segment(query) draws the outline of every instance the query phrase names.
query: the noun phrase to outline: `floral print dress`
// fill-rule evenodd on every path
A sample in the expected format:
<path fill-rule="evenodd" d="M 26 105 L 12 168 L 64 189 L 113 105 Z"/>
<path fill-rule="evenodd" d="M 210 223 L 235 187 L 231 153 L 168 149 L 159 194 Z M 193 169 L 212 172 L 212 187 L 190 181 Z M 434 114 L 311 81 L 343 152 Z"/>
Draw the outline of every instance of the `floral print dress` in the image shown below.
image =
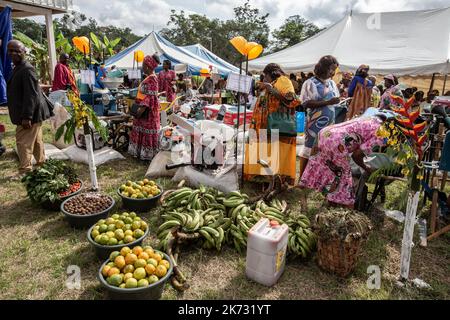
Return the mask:
<path fill-rule="evenodd" d="M 372 151 L 373 147 L 383 145 L 383 139 L 377 136 L 377 132 L 383 122 L 376 117 L 369 118 L 359 118 L 340 124 L 331 126 L 321 131 L 319 135 L 319 153 L 311 158 L 303 175 L 301 181 L 301 186 L 307 188 L 316 190 L 325 194 L 329 202 L 346 206 L 350 206 L 355 204 L 355 197 L 353 187 L 352 171 L 350 162 L 353 148 L 358 147 L 368 156 Z"/>
<path fill-rule="evenodd" d="M 158 80 L 155 74 L 146 78 L 142 83 L 140 87 L 136 103 L 147 107 L 148 109 L 144 118 L 133 120 L 133 128 L 130 137 L 130 143 L 128 153 L 134 157 L 138 158 L 141 160 L 148 161 L 153 159 L 159 151 L 160 107 L 157 96 L 158 92 Z"/>

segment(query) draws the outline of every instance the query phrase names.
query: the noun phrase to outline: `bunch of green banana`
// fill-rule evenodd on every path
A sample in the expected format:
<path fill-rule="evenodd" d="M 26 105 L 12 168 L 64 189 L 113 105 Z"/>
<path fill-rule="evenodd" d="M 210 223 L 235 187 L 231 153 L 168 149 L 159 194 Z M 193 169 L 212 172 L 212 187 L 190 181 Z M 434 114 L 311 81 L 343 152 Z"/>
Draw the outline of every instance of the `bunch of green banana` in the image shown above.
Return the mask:
<path fill-rule="evenodd" d="M 271 207 L 276 209 L 279 211 L 284 214 L 287 212 L 288 205 L 286 201 L 281 201 L 277 199 L 273 199 L 270 204 Z"/>
<path fill-rule="evenodd" d="M 249 198 L 248 195 L 242 193 L 238 191 L 234 191 L 234 192 L 229 193 L 227 197 L 219 197 L 218 200 L 222 202 L 225 207 L 230 208 L 234 208 L 238 206 L 248 202 Z"/>
<path fill-rule="evenodd" d="M 225 217 L 225 211 L 215 208 L 210 208 L 206 210 L 202 210 L 184 209 L 183 211 L 175 210 L 170 211 L 162 215 L 165 222 L 158 228 L 157 236 L 160 241 L 160 246 L 165 249 L 176 231 L 182 232 L 186 234 L 197 234 L 202 236 L 205 238 L 206 242 L 211 244 L 211 248 L 216 248 L 220 251 L 225 238 L 225 233 L 230 227 L 232 223 L 231 219 Z M 213 241 L 209 241 L 212 237 Z"/>
<path fill-rule="evenodd" d="M 198 187 L 200 188 L 194 190 L 190 188 L 183 188 L 176 191 L 171 194 L 167 197 L 164 202 L 163 207 L 171 210 L 176 210 L 183 211 L 180 209 L 186 208 L 189 210 L 206 210 L 212 206 L 225 210 L 225 207 L 216 200 L 219 197 L 224 195 L 213 188 L 206 188 L 203 186 Z"/>
<path fill-rule="evenodd" d="M 260 220 L 260 218 L 255 211 L 250 208 L 247 204 L 243 203 L 233 208 L 229 208 L 228 216 L 233 223 L 229 232 L 227 240 L 228 243 L 235 246 L 236 250 L 240 253 L 245 249 L 247 245 L 247 241 L 248 233 L 253 226 Z"/>
<path fill-rule="evenodd" d="M 290 219 L 286 222 L 289 227 L 288 252 L 292 255 L 306 258 L 315 248 L 317 240 L 317 237 L 311 229 L 311 224 L 309 218 L 304 215 L 300 215 L 295 219 Z"/>
<path fill-rule="evenodd" d="M 256 215 L 260 218 L 265 218 L 279 222 L 280 224 L 284 224 L 287 219 L 287 203 L 282 203 L 277 200 L 273 200 L 270 207 L 265 202 L 261 200 L 256 204 L 255 211 Z"/>

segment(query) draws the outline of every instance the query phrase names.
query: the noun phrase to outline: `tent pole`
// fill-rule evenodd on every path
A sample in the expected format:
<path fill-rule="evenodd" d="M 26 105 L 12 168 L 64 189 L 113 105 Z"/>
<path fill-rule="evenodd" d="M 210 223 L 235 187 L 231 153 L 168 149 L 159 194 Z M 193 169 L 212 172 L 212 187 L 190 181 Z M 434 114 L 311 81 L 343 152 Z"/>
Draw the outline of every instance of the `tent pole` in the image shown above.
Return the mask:
<path fill-rule="evenodd" d="M 244 106 L 244 121 L 243 140 L 243 146 L 242 165 L 242 172 L 241 183 L 243 186 L 244 182 L 244 174 L 245 156 L 245 145 L 246 139 L 245 139 L 247 119 L 247 107 L 245 103 Z M 246 59 L 246 68 L 245 75 L 247 78 L 248 73 L 248 69 L 249 59 L 247 54 Z"/>
<path fill-rule="evenodd" d="M 436 73 L 433 73 L 431 82 L 429 92 L 431 92 L 433 90 L 435 81 Z"/>
<path fill-rule="evenodd" d="M 448 76 L 448 74 L 446 74 L 444 79 L 444 83 L 442 93 L 443 97 L 445 94 L 446 87 Z"/>
<path fill-rule="evenodd" d="M 240 94 L 240 90 L 238 90 L 237 95 L 238 104 L 237 123 L 236 145 L 235 148 L 235 157 L 236 165 L 238 165 L 238 137 L 239 133 L 240 115 L 240 100 L 241 96 Z M 240 79 L 242 72 L 242 64 L 243 62 L 241 57 L 240 61 L 239 76 L 239 87 L 240 85 Z"/>

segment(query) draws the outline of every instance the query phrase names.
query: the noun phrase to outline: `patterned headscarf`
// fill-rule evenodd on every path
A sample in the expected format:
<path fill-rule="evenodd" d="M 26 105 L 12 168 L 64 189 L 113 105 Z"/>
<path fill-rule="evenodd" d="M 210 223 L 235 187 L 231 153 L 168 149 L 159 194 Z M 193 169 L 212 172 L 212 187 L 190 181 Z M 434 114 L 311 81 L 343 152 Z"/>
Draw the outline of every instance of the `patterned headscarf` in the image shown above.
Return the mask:
<path fill-rule="evenodd" d="M 342 80 L 349 80 L 351 81 L 353 77 L 353 74 L 350 72 L 344 72 L 342 75 Z"/>
<path fill-rule="evenodd" d="M 149 68 L 153 70 L 157 68 L 159 64 L 153 57 L 149 55 L 144 58 L 144 62 L 143 63 L 149 67 Z"/>
<path fill-rule="evenodd" d="M 355 75 L 359 76 L 363 74 L 364 71 L 368 72 L 370 69 L 371 68 L 367 65 L 364 64 L 360 66 L 357 70 L 355 74 Z"/>

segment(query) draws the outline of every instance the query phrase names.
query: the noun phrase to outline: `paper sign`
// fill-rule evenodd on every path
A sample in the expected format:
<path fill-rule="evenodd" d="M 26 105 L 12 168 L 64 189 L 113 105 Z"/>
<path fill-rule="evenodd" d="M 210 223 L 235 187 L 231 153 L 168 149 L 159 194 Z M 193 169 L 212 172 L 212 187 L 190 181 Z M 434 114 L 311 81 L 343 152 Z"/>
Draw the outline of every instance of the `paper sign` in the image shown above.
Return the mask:
<path fill-rule="evenodd" d="M 95 85 L 96 80 L 95 73 L 93 70 L 81 70 L 81 83 L 84 84 L 91 85 Z"/>
<path fill-rule="evenodd" d="M 244 75 L 240 75 L 236 73 L 230 73 L 228 77 L 226 89 L 231 91 L 238 92 L 246 94 L 249 94 L 250 92 L 252 81 L 252 77 Z"/>
<path fill-rule="evenodd" d="M 140 80 L 142 76 L 141 74 L 141 70 L 140 69 L 137 69 L 133 70 L 128 70 L 128 78 L 131 80 L 136 79 Z"/>

